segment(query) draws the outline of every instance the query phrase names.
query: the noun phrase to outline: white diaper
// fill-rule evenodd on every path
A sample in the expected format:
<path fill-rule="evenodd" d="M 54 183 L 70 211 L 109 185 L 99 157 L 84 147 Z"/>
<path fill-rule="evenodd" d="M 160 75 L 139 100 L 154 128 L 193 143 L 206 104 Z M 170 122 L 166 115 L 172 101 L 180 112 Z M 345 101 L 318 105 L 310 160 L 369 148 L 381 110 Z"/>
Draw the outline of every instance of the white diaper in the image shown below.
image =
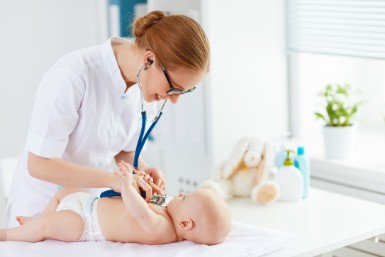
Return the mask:
<path fill-rule="evenodd" d="M 97 215 L 97 210 L 98 202 L 99 198 L 95 196 L 85 192 L 78 192 L 66 196 L 62 199 L 57 208 L 56 211 L 69 210 L 74 212 L 80 215 L 84 222 L 84 231 L 82 235 L 78 241 L 105 241 L 105 239 L 100 228 Z"/>

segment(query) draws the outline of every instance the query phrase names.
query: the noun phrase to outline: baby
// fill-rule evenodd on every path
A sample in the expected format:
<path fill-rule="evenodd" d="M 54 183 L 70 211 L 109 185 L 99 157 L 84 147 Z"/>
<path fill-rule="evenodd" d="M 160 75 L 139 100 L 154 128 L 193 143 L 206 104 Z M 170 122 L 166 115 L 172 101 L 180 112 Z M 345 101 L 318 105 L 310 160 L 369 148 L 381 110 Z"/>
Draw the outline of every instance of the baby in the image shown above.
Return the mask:
<path fill-rule="evenodd" d="M 149 244 L 162 244 L 186 240 L 201 244 L 213 245 L 223 242 L 231 229 L 231 220 L 229 208 L 223 200 L 214 192 L 208 189 L 198 189 L 189 194 L 180 194 L 171 200 L 166 207 L 146 202 L 138 193 L 133 180 L 132 167 L 126 163 L 120 162 L 119 167 L 121 175 L 121 191 L 122 197 L 98 198 L 85 192 L 74 189 L 62 189 L 52 198 L 45 211 L 35 218 L 20 217 L 19 221 L 22 226 L 8 229 L 0 229 L 0 241 L 17 241 L 38 242 L 47 239 L 54 239 L 64 241 L 108 241 L 131 242 Z"/>

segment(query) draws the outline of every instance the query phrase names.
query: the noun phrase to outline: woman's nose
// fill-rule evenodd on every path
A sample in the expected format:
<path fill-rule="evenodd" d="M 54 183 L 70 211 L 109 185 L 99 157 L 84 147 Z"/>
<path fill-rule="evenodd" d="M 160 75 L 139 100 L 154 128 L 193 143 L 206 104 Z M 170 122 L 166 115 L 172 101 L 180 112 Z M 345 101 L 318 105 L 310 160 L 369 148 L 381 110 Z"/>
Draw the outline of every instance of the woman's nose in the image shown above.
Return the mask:
<path fill-rule="evenodd" d="M 172 96 L 168 96 L 168 99 L 174 104 L 178 102 L 180 95 L 170 95 Z"/>

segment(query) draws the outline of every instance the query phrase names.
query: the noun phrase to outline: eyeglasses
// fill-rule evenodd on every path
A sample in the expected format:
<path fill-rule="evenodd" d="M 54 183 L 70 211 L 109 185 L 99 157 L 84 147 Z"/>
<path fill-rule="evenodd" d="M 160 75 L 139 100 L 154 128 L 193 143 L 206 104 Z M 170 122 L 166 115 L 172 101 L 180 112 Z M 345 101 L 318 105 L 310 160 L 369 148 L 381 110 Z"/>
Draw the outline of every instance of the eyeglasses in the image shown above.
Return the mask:
<path fill-rule="evenodd" d="M 166 94 L 170 96 L 171 95 L 179 95 L 188 93 L 192 92 L 197 88 L 195 87 L 194 87 L 190 89 L 186 90 L 182 90 L 174 87 L 168 74 L 164 67 L 161 67 L 164 74 L 166 78 L 170 88 L 166 93 Z"/>

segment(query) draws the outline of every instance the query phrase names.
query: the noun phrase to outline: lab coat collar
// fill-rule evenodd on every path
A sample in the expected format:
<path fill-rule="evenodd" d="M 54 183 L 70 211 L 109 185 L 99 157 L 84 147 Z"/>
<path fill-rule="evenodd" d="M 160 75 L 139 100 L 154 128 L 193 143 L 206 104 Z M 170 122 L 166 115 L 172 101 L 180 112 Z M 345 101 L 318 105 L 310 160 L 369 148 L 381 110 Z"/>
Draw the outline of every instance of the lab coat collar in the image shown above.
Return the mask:
<path fill-rule="evenodd" d="M 115 56 L 113 51 L 112 44 L 116 43 L 121 44 L 127 44 L 132 43 L 128 40 L 123 38 L 117 37 L 110 37 L 103 45 L 104 53 L 106 60 L 105 64 L 107 69 L 110 71 L 112 77 L 113 85 L 116 88 L 121 92 L 124 93 L 126 89 L 126 83 L 121 73 Z M 136 85 L 136 84 L 132 86 L 129 89 Z"/>

